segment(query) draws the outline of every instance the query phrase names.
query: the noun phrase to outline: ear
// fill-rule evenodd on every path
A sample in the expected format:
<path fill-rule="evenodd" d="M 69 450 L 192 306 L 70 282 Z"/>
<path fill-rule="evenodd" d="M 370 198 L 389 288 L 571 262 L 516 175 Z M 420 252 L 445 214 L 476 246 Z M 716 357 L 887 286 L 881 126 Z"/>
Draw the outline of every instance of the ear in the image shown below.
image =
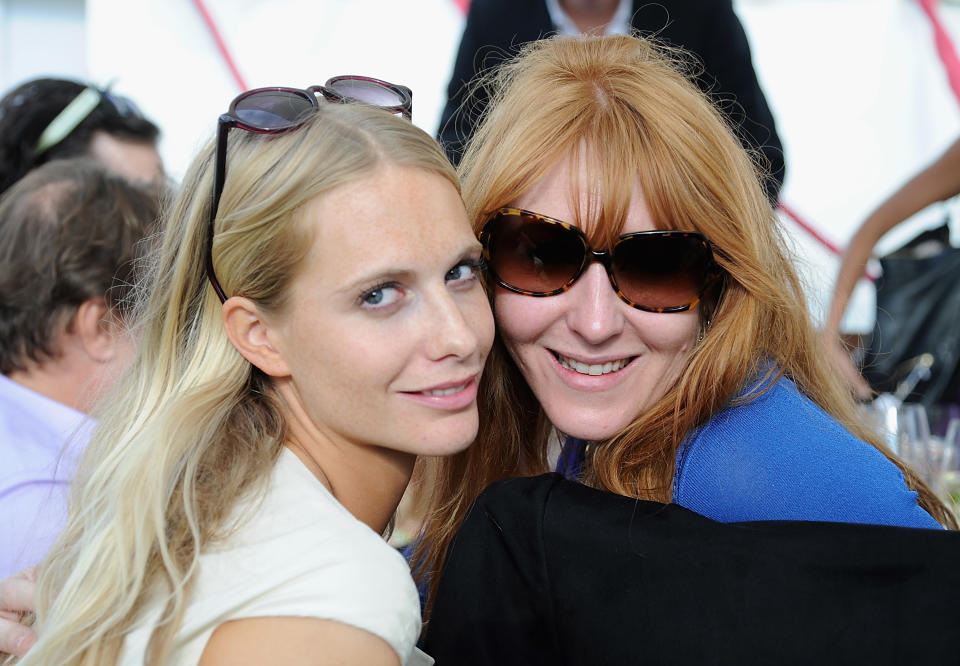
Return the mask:
<path fill-rule="evenodd" d="M 74 334 L 88 357 L 98 363 L 110 363 L 117 354 L 117 337 L 120 333 L 115 324 L 108 320 L 108 308 L 102 298 L 93 298 L 85 301 L 78 307 L 71 322 L 69 330 Z"/>
<path fill-rule="evenodd" d="M 223 321 L 228 338 L 240 354 L 253 365 L 271 377 L 283 377 L 291 374 L 287 363 L 273 339 L 277 334 L 273 325 L 267 321 L 251 299 L 235 296 L 228 299 L 222 306 Z"/>

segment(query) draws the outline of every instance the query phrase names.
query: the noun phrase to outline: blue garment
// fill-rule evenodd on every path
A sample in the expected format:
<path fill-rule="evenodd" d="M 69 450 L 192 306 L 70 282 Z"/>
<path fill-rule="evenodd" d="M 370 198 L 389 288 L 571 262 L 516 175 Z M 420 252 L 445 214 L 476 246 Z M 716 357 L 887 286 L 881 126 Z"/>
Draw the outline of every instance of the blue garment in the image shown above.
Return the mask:
<path fill-rule="evenodd" d="M 857 523 L 927 528 L 942 528 L 917 502 L 917 493 L 908 488 L 901 472 L 875 447 L 855 437 L 802 393 L 792 381 L 782 376 L 764 393 L 746 403 L 725 408 L 687 438 L 678 450 L 672 502 L 720 522 L 771 520 L 802 520 Z M 578 478 L 586 442 L 568 437 L 555 470 L 569 479 Z"/>
<path fill-rule="evenodd" d="M 809 520 L 939 528 L 939 524 L 917 504 L 917 493 L 908 489 L 902 474 L 880 451 L 849 433 L 842 425 L 802 394 L 791 380 L 781 377 L 763 394 L 746 403 L 725 408 L 686 439 L 678 451 L 672 501 L 720 522 L 764 520 Z"/>

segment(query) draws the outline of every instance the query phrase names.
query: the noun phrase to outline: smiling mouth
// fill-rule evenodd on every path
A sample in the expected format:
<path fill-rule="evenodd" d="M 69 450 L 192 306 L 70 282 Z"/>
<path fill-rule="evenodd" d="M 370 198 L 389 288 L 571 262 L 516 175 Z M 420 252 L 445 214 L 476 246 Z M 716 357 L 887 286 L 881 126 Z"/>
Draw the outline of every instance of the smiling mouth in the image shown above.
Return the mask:
<path fill-rule="evenodd" d="M 561 366 L 568 369 L 583 375 L 596 376 L 604 375 L 619 372 L 637 357 L 629 357 L 607 362 L 602 364 L 588 364 L 563 356 L 556 352 L 552 352 Z"/>
<path fill-rule="evenodd" d="M 439 397 L 453 395 L 462 392 L 470 385 L 470 381 L 468 381 L 459 386 L 443 389 L 427 390 L 419 392 L 420 394 L 433 397 Z"/>

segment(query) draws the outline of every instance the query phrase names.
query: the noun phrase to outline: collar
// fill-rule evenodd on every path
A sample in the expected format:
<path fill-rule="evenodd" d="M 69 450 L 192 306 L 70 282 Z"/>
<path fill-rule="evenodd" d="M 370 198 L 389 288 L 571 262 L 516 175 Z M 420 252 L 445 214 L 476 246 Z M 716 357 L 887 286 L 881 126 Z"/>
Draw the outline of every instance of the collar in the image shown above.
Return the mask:
<path fill-rule="evenodd" d="M 75 434 L 78 441 L 85 442 L 94 424 L 93 420 L 83 413 L 23 386 L 4 375 L 0 375 L 0 425 L 7 420 L 25 427 L 27 423 L 33 424 L 30 428 L 37 437 L 36 445 L 50 445 L 59 450 L 68 441 L 74 439 Z"/>
<path fill-rule="evenodd" d="M 579 29 L 560 4 L 560 0 L 545 0 L 550 19 L 558 33 L 564 35 L 581 35 Z M 622 34 L 627 35 L 631 33 L 631 26 L 630 21 L 632 5 L 632 0 L 620 0 L 617 8 L 612 18 L 605 28 L 604 34 L 608 35 L 615 34 Z"/>

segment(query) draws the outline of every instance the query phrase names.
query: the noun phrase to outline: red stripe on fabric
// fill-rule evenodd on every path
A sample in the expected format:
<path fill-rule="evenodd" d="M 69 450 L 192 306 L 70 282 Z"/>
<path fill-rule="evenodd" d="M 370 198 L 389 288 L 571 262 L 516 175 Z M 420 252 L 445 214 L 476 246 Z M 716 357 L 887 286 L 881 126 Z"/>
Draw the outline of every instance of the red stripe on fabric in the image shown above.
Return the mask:
<path fill-rule="evenodd" d="M 824 236 L 806 221 L 791 208 L 780 202 L 777 207 L 802 229 L 822 245 L 834 254 L 839 256 L 843 254 L 843 250 Z M 862 275 L 874 283 L 877 277 L 868 271 Z"/>
<path fill-rule="evenodd" d="M 470 4 L 470 0 L 453 0 L 458 9 L 465 15 L 467 14 Z"/>
<path fill-rule="evenodd" d="M 784 212 L 789 218 L 825 247 L 833 253 L 838 255 L 842 254 L 842 249 L 833 243 L 802 218 L 791 208 L 780 202 L 777 207 Z"/>
<path fill-rule="evenodd" d="M 938 0 L 917 0 L 930 21 L 933 29 L 936 49 L 947 75 L 950 86 L 959 104 L 960 102 L 960 60 L 951 38 L 940 18 L 938 11 Z"/>
<path fill-rule="evenodd" d="M 203 0 L 193 0 L 193 4 L 201 16 L 216 45 L 217 49 L 228 68 L 235 82 L 239 87 L 242 92 L 249 88 L 236 65 L 232 57 L 224 39 L 223 39 L 214 19 L 208 10 Z"/>

